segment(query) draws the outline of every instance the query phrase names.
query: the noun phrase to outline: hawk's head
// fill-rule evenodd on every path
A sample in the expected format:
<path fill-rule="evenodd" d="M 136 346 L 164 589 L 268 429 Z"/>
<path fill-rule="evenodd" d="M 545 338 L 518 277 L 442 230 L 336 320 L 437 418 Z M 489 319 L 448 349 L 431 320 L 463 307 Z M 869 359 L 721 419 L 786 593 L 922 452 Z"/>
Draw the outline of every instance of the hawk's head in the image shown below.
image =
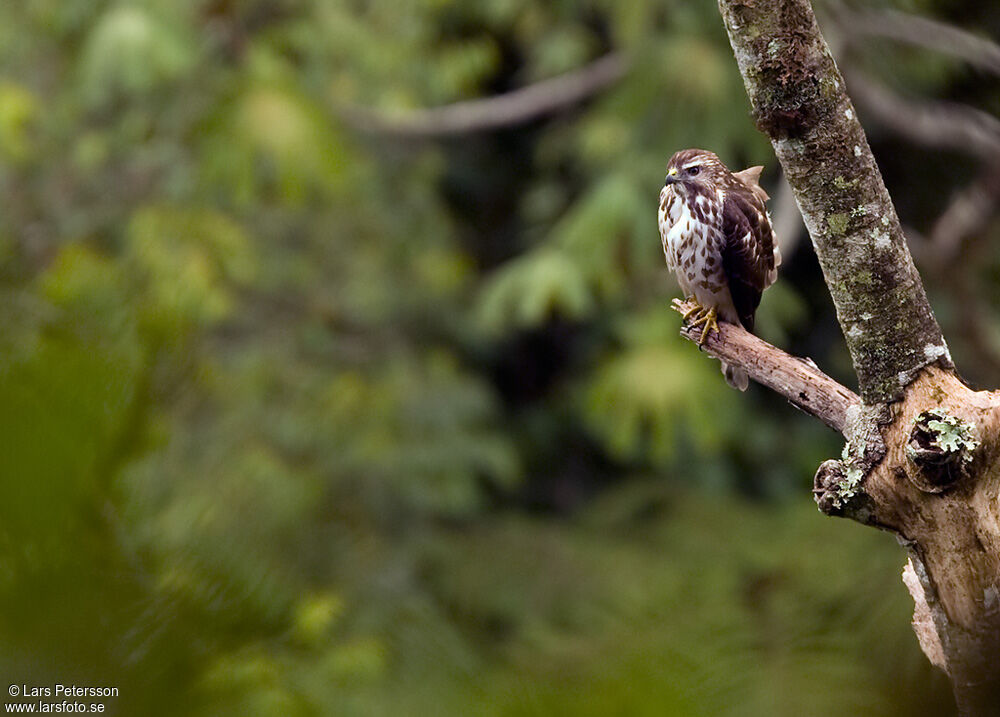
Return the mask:
<path fill-rule="evenodd" d="M 731 174 L 715 153 L 706 150 L 696 149 L 687 149 L 679 151 L 673 155 L 668 163 L 665 185 L 670 186 L 683 195 L 712 194 L 716 187 L 725 186 L 726 180 Z"/>

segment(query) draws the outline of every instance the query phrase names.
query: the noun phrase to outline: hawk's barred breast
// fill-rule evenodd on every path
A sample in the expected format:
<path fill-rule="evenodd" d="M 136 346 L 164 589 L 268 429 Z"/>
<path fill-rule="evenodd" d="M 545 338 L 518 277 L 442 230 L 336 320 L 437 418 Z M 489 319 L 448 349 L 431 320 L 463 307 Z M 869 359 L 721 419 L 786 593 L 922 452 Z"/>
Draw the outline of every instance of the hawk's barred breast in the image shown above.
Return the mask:
<path fill-rule="evenodd" d="M 721 199 L 704 194 L 699 195 L 688 201 L 673 195 L 669 187 L 665 187 L 661 196 L 661 211 L 667 218 L 668 230 L 664 236 L 661 228 L 664 251 L 668 265 L 676 274 L 680 287 L 686 296 L 696 296 L 704 306 L 724 304 L 727 283 L 723 265 L 725 238 L 718 229 L 721 210 Z"/>

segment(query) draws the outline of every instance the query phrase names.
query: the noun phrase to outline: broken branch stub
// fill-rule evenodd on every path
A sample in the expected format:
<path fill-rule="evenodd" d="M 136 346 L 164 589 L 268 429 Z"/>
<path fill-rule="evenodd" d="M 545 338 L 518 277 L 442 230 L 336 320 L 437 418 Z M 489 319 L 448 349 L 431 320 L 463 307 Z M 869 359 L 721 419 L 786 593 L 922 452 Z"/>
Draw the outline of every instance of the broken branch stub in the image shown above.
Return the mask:
<path fill-rule="evenodd" d="M 969 478 L 971 467 L 980 444 L 975 426 L 941 409 L 924 410 L 913 419 L 905 454 L 912 468 L 907 475 L 917 488 L 927 493 L 940 493 L 952 487 L 960 478 Z"/>

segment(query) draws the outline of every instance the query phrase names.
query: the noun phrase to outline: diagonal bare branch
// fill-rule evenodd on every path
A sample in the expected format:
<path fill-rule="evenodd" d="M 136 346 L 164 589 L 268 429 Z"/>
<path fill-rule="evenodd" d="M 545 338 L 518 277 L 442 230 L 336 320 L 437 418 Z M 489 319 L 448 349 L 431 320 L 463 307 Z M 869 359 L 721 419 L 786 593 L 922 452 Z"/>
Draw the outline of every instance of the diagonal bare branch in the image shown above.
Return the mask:
<path fill-rule="evenodd" d="M 1000 197 L 1000 164 L 994 163 L 986 168 L 980 176 L 956 195 L 935 222 L 930 235 L 930 241 L 938 262 L 945 268 L 950 268 L 959 255 L 966 239 L 981 232 L 995 213 Z"/>
<path fill-rule="evenodd" d="M 492 97 L 460 102 L 435 108 L 417 110 L 399 115 L 393 115 L 366 108 L 354 106 L 341 108 L 340 112 L 346 121 L 357 129 L 369 133 L 415 139 L 430 139 L 498 129 L 518 125 L 571 106 L 613 86 L 625 76 L 630 64 L 623 54 L 614 52 L 580 68 L 526 87 Z"/>
<path fill-rule="evenodd" d="M 868 79 L 859 72 L 848 72 L 847 79 L 852 96 L 880 123 L 912 141 L 928 146 L 957 150 L 977 156 L 984 154 L 995 155 L 1000 154 L 1000 120 L 986 113 L 967 106 L 953 103 L 907 100 Z"/>
<path fill-rule="evenodd" d="M 752 379 L 783 396 L 801 410 L 820 419 L 828 426 L 841 433 L 845 432 L 849 408 L 860 404 L 860 397 L 821 371 L 809 360 L 795 357 L 755 336 L 739 326 L 720 322 L 718 332 L 712 331 L 701 348 L 712 356 L 745 370 Z M 680 331 L 684 337 L 697 343 L 702 333 L 701 327 L 686 327 Z"/>
<path fill-rule="evenodd" d="M 856 43 L 868 37 L 884 37 L 953 56 L 981 69 L 1000 75 L 1000 46 L 991 40 L 946 23 L 897 11 L 851 10 L 841 8 L 833 15 L 846 43 Z"/>

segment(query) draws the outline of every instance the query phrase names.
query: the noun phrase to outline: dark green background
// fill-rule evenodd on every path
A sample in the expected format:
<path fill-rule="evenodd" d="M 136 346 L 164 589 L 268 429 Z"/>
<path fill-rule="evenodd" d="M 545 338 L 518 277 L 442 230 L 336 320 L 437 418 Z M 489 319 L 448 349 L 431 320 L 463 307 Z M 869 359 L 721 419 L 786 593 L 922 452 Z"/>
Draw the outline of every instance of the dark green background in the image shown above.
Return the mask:
<path fill-rule="evenodd" d="M 898 577 L 905 557 L 891 536 L 819 515 L 809 496 L 814 469 L 842 449 L 838 436 L 755 385 L 744 396 L 726 387 L 716 364 L 681 338 L 654 220 L 657 196 L 669 154 L 688 146 L 711 148 L 735 169 L 764 163 L 764 185 L 775 195 L 779 173 L 768 142 L 757 132 L 714 3 L 661 0 L 154 0 L 119 2 L 0 2 L 0 587 L 0 683 L 117 685 L 107 708 L 120 715 L 939 715 L 951 710 L 948 685 L 925 661 L 908 626 L 912 605 Z M 343 107 L 368 106 L 388 115 L 494 94 L 572 70 L 614 49 L 625 51 L 634 70 L 610 91 L 558 114 L 500 131 L 429 141 L 404 141 L 360 132 L 344 119 Z M 854 386 L 850 365 L 812 249 L 802 237 L 760 306 L 758 333 Z M 921 148 L 865 122 L 904 223 L 923 232 L 978 167 L 973 158 Z M 1000 107 L 997 80 L 939 55 L 873 39 L 854 61 L 903 94 L 963 101 L 991 113 Z M 927 286 L 959 363 L 975 383 L 996 385 L 999 372 L 955 335 L 967 314 L 951 289 L 929 278 Z M 1000 12 L 988 3 L 921 0 L 895 6 L 997 34 Z M 960 279 L 993 305 L 999 275 L 993 224 Z M 980 316 L 989 337 L 1000 327 Z"/>

